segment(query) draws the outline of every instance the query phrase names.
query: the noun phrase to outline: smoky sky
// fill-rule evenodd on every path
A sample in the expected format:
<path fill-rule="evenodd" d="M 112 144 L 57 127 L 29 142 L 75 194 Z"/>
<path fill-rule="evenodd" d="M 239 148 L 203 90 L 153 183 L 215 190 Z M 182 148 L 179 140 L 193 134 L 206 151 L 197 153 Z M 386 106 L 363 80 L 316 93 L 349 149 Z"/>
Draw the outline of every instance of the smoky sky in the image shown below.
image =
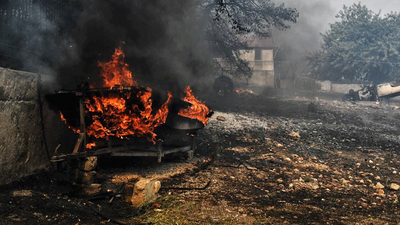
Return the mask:
<path fill-rule="evenodd" d="M 34 72 L 38 72 L 49 75 L 54 78 L 57 73 L 56 66 L 65 63 L 76 57 L 72 43 L 75 43 L 68 35 L 64 35 L 66 20 L 66 14 L 71 14 L 68 10 L 64 10 L 64 4 L 54 2 L 53 6 L 47 8 L 43 7 L 44 0 L 1 0 L 0 4 L 0 61 L 2 66 L 6 67 Z M 57 13 L 63 8 L 63 15 Z"/>
<path fill-rule="evenodd" d="M 196 7 L 191 1 L 177 0 L 165 1 L 161 0 L 141 1 L 118 0 L 120 1 L 91 0 L 82 2 L 79 7 L 80 12 L 75 33 L 72 35 L 76 49 L 80 49 L 74 62 L 60 68 L 60 82 L 65 86 L 76 83 L 79 79 L 100 86 L 98 62 L 110 61 L 115 48 L 121 46 L 126 55 L 125 61 L 130 65 L 134 79 L 138 80 L 140 86 L 150 86 L 154 89 L 165 91 L 169 90 L 173 91 L 180 90 L 186 85 L 190 85 L 194 83 L 208 71 L 205 60 L 209 58 L 209 52 L 203 45 L 205 38 L 202 24 L 204 24 L 202 15 L 196 15 Z"/>
<path fill-rule="evenodd" d="M 210 52 L 204 45 L 206 39 L 204 30 L 207 18 L 202 15 L 193 1 L 179 0 L 158 0 L 144 1 L 120 0 L 116 1 L 102 0 L 81 0 L 58 1 L 36 0 L 2 0 L 0 4 L 0 23 L 1 27 L 0 50 L 1 60 L 5 57 L 13 62 L 10 67 L 54 76 L 60 86 L 64 89 L 73 89 L 81 82 L 88 82 L 96 86 L 101 86 L 100 69 L 97 63 L 111 60 L 111 56 L 117 47 L 121 47 L 126 55 L 125 61 L 129 64 L 135 78 L 141 86 L 146 86 L 161 90 L 181 90 L 187 85 L 193 85 L 207 75 L 209 67 Z"/>
<path fill-rule="evenodd" d="M 301 1 L 295 0 L 276 0 L 277 3 L 283 3 L 287 6 L 296 8 L 298 10 L 300 15 L 296 24 L 291 25 L 290 29 L 283 31 L 273 30 L 273 39 L 276 45 L 284 49 L 285 49 L 286 59 L 292 61 L 304 60 L 306 56 L 320 48 L 322 43 L 321 33 L 325 32 L 329 27 L 329 22 L 333 20 L 334 15 L 338 13 L 337 9 L 333 6 L 330 1 L 322 0 Z"/>
<path fill-rule="evenodd" d="M 400 1 L 390 0 L 377 1 L 371 0 L 309 0 L 305 1 L 293 0 L 274 0 L 278 5 L 283 3 L 288 7 L 295 7 L 299 12 L 300 16 L 297 23 L 292 25 L 289 30 L 281 31 L 273 30 L 273 39 L 276 45 L 285 50 L 286 59 L 291 62 L 302 61 L 307 56 L 315 51 L 320 49 L 323 40 L 322 39 L 321 33 L 325 33 L 330 28 L 330 24 L 337 23 L 338 19 L 334 17 L 342 10 L 344 5 L 349 6 L 360 3 L 376 13 L 381 12 L 382 16 L 393 11 L 395 12 L 400 10 Z"/>

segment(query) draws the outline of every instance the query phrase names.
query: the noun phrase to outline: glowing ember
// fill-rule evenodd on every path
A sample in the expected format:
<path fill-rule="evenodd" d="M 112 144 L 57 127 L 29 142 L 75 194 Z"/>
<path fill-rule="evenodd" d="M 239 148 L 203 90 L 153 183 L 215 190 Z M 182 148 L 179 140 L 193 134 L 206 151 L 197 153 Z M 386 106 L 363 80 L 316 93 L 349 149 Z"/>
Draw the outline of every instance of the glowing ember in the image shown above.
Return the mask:
<path fill-rule="evenodd" d="M 69 125 L 68 124 L 63 114 L 60 112 L 61 119 L 72 131 L 76 133 L 80 133 L 80 130 Z"/>
<path fill-rule="evenodd" d="M 92 148 L 96 147 L 96 143 L 94 142 L 92 143 L 90 143 L 86 144 L 86 148 L 88 149 L 92 149 Z"/>
<path fill-rule="evenodd" d="M 259 95 L 253 91 L 249 89 L 247 89 L 239 88 L 235 90 L 237 94 L 244 94 Z"/>
<path fill-rule="evenodd" d="M 173 96 L 168 92 L 168 99 L 155 114 L 153 113 L 152 102 L 151 98 L 152 94 L 151 89 L 147 87 L 146 91 L 139 91 L 136 97 L 144 107 L 141 110 L 138 104 L 129 104 L 130 97 L 131 99 L 130 93 L 121 93 L 117 96 L 109 97 L 95 97 L 86 100 L 86 107 L 93 121 L 87 128 L 87 134 L 96 138 L 100 138 L 107 139 L 111 136 L 117 137 L 122 139 L 131 136 L 141 137 L 144 136 L 151 142 L 156 143 L 156 135 L 154 131 L 155 128 L 165 123 L 168 113 L 168 107 Z"/>
<path fill-rule="evenodd" d="M 132 72 L 128 69 L 129 65 L 123 61 L 125 56 L 120 46 L 120 48 L 115 49 L 115 51 L 110 62 L 99 62 L 98 65 L 101 69 L 101 75 L 104 80 L 104 87 L 109 87 L 110 89 L 117 85 L 128 86 L 133 86 L 137 87 L 138 85 L 136 81 L 132 77 Z"/>
<path fill-rule="evenodd" d="M 197 99 L 194 95 L 190 87 L 191 86 L 189 86 L 185 88 L 184 92 L 186 96 L 182 97 L 182 100 L 191 104 L 191 106 L 190 107 L 186 109 L 182 109 L 178 114 L 178 115 L 189 118 L 194 119 L 201 121 L 205 126 L 208 122 L 209 118 L 208 116 L 211 112 L 211 111 L 205 104 L 205 103 Z"/>

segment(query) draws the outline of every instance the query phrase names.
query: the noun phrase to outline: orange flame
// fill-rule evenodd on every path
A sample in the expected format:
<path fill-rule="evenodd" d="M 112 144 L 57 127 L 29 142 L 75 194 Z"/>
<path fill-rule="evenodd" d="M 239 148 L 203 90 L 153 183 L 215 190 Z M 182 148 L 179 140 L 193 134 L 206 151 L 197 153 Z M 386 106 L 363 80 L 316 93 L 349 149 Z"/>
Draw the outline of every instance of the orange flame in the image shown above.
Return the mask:
<path fill-rule="evenodd" d="M 191 104 L 190 108 L 180 110 L 178 114 L 178 115 L 189 118 L 194 119 L 201 121 L 205 126 L 208 122 L 209 118 L 208 116 L 211 112 L 211 111 L 205 104 L 205 103 L 199 100 L 194 96 L 193 92 L 190 87 L 191 86 L 187 86 L 184 91 L 184 92 L 186 96 L 182 97 L 182 100 Z"/>
<path fill-rule="evenodd" d="M 115 86 L 119 85 L 126 86 L 133 86 L 137 87 L 138 85 L 136 81 L 132 77 L 132 72 L 128 69 L 129 65 L 123 61 L 125 57 L 125 55 L 120 47 L 114 50 L 115 51 L 110 62 L 99 62 L 98 65 L 101 69 L 101 75 L 104 80 L 104 87 L 109 87 L 111 90 Z"/>
<path fill-rule="evenodd" d="M 72 131 L 76 133 L 80 133 L 80 130 L 76 128 L 69 125 L 68 125 L 67 121 L 62 113 L 60 112 L 61 119 Z"/>
<path fill-rule="evenodd" d="M 140 91 L 136 96 L 144 106 L 142 110 L 137 104 L 130 105 L 127 101 L 131 98 L 130 93 L 119 93 L 124 95 L 122 98 L 120 95 L 111 97 L 97 97 L 95 96 L 91 99 L 86 99 L 86 107 L 91 116 L 93 123 L 87 127 L 87 134 L 96 138 L 103 138 L 107 140 L 111 135 L 122 139 L 132 136 L 141 137 L 145 135 L 150 142 L 156 143 L 156 135 L 154 131 L 155 128 L 165 123 L 168 113 L 168 105 L 170 104 L 172 97 L 171 93 L 168 93 L 168 99 L 155 114 L 153 113 L 152 102 L 151 98 L 152 94 L 151 89 L 147 87 L 146 91 Z"/>
<path fill-rule="evenodd" d="M 237 94 L 250 94 L 254 95 L 258 96 L 256 95 L 259 95 L 252 90 L 248 89 L 239 88 L 235 90 Z"/>
<path fill-rule="evenodd" d="M 132 136 L 137 137 L 145 137 L 154 144 L 156 143 L 156 135 L 154 131 L 155 128 L 165 123 L 169 112 L 169 105 L 172 100 L 172 94 L 168 91 L 168 96 L 166 101 L 156 112 L 153 108 L 152 91 L 150 88 L 139 90 L 137 82 L 132 77 L 132 72 L 128 69 L 129 65 L 123 61 L 125 56 L 121 48 L 115 49 L 111 62 L 99 62 L 97 66 L 101 67 L 101 75 L 103 78 L 103 86 L 112 89 L 116 86 L 121 87 L 119 92 L 106 92 L 107 96 L 101 95 L 94 95 L 85 99 L 86 127 L 86 132 L 89 137 L 102 138 L 107 140 L 111 137 L 115 137 L 123 139 L 127 139 Z M 208 121 L 208 116 L 211 111 L 204 103 L 196 99 L 189 85 L 185 90 L 186 97 L 181 98 L 192 105 L 189 108 L 181 110 L 178 114 L 185 117 L 199 120 L 205 125 Z M 86 144 L 86 148 L 90 149 L 96 146 L 96 142 Z M 80 129 L 70 127 L 75 133 L 80 133 Z M 60 112 L 62 121 L 67 122 L 62 114 Z M 134 89 L 124 88 L 124 86 L 135 87 Z"/>
<path fill-rule="evenodd" d="M 92 148 L 96 147 L 96 143 L 94 142 L 92 143 L 90 143 L 86 144 L 86 148 L 88 149 L 92 149 Z"/>
<path fill-rule="evenodd" d="M 104 87 L 108 87 L 111 89 L 116 86 L 121 86 L 121 92 L 110 96 L 93 97 L 85 100 L 87 112 L 90 116 L 93 122 L 86 129 L 87 135 L 97 138 L 109 139 L 111 136 L 123 139 L 132 136 L 141 137 L 146 136 L 148 140 L 155 144 L 156 140 L 155 128 L 165 123 L 169 111 L 168 106 L 172 99 L 172 95 L 168 91 L 168 97 L 166 102 L 159 108 L 157 112 L 153 113 L 152 91 L 149 87 L 144 91 L 140 91 L 133 97 L 131 92 L 122 92 L 123 86 L 133 86 L 138 88 L 138 83 L 132 77 L 132 72 L 128 69 L 129 65 L 123 61 L 125 56 L 120 46 L 115 51 L 110 62 L 99 62 L 98 64 L 101 69 L 101 75 L 104 81 Z M 143 106 L 142 108 L 137 104 L 132 104 L 133 99 Z"/>

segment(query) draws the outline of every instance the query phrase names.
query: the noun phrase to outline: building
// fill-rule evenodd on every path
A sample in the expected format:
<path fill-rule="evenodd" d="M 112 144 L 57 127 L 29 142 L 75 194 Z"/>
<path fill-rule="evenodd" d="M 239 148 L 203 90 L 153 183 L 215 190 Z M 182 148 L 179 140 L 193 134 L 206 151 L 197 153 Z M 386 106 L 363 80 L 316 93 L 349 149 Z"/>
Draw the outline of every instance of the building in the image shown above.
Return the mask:
<path fill-rule="evenodd" d="M 276 47 L 273 42 L 272 38 L 267 38 L 259 39 L 261 38 L 256 38 L 249 42 L 249 49 L 243 50 L 241 52 L 241 58 L 249 62 L 249 66 L 253 69 L 253 74 L 251 78 L 248 82 L 249 85 L 255 86 L 272 87 L 272 88 L 276 86 L 275 82 L 274 63 L 274 50 Z"/>

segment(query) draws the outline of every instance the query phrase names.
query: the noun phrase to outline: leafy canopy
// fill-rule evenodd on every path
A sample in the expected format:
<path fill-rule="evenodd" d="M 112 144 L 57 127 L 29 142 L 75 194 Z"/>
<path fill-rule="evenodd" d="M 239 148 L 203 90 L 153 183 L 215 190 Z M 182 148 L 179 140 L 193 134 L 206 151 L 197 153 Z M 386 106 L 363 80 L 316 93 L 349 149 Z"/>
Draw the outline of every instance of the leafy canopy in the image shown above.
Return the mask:
<path fill-rule="evenodd" d="M 233 75 L 249 77 L 252 73 L 246 62 L 240 59 L 241 50 L 248 48 L 248 40 L 256 37 L 263 38 L 271 36 L 271 27 L 275 27 L 281 30 L 288 29 L 287 22 L 295 23 L 299 15 L 296 9 L 292 8 L 287 8 L 282 4 L 277 6 L 270 0 L 198 0 L 205 11 L 209 20 L 205 30 L 209 39 L 209 48 L 213 51 L 214 55 L 223 59 L 231 65 L 231 68 L 236 68 L 236 71 L 227 71 Z"/>
<path fill-rule="evenodd" d="M 348 7 L 344 6 L 336 17 L 341 20 L 330 25 L 330 29 L 324 34 L 322 34 L 323 40 L 322 49 L 311 55 L 308 59 L 313 73 L 320 78 L 335 81 L 343 80 L 358 81 L 368 81 L 376 83 L 387 81 L 392 81 L 398 77 L 400 66 L 400 15 L 396 13 L 391 13 L 382 17 L 379 13 L 375 13 L 359 3 Z"/>

